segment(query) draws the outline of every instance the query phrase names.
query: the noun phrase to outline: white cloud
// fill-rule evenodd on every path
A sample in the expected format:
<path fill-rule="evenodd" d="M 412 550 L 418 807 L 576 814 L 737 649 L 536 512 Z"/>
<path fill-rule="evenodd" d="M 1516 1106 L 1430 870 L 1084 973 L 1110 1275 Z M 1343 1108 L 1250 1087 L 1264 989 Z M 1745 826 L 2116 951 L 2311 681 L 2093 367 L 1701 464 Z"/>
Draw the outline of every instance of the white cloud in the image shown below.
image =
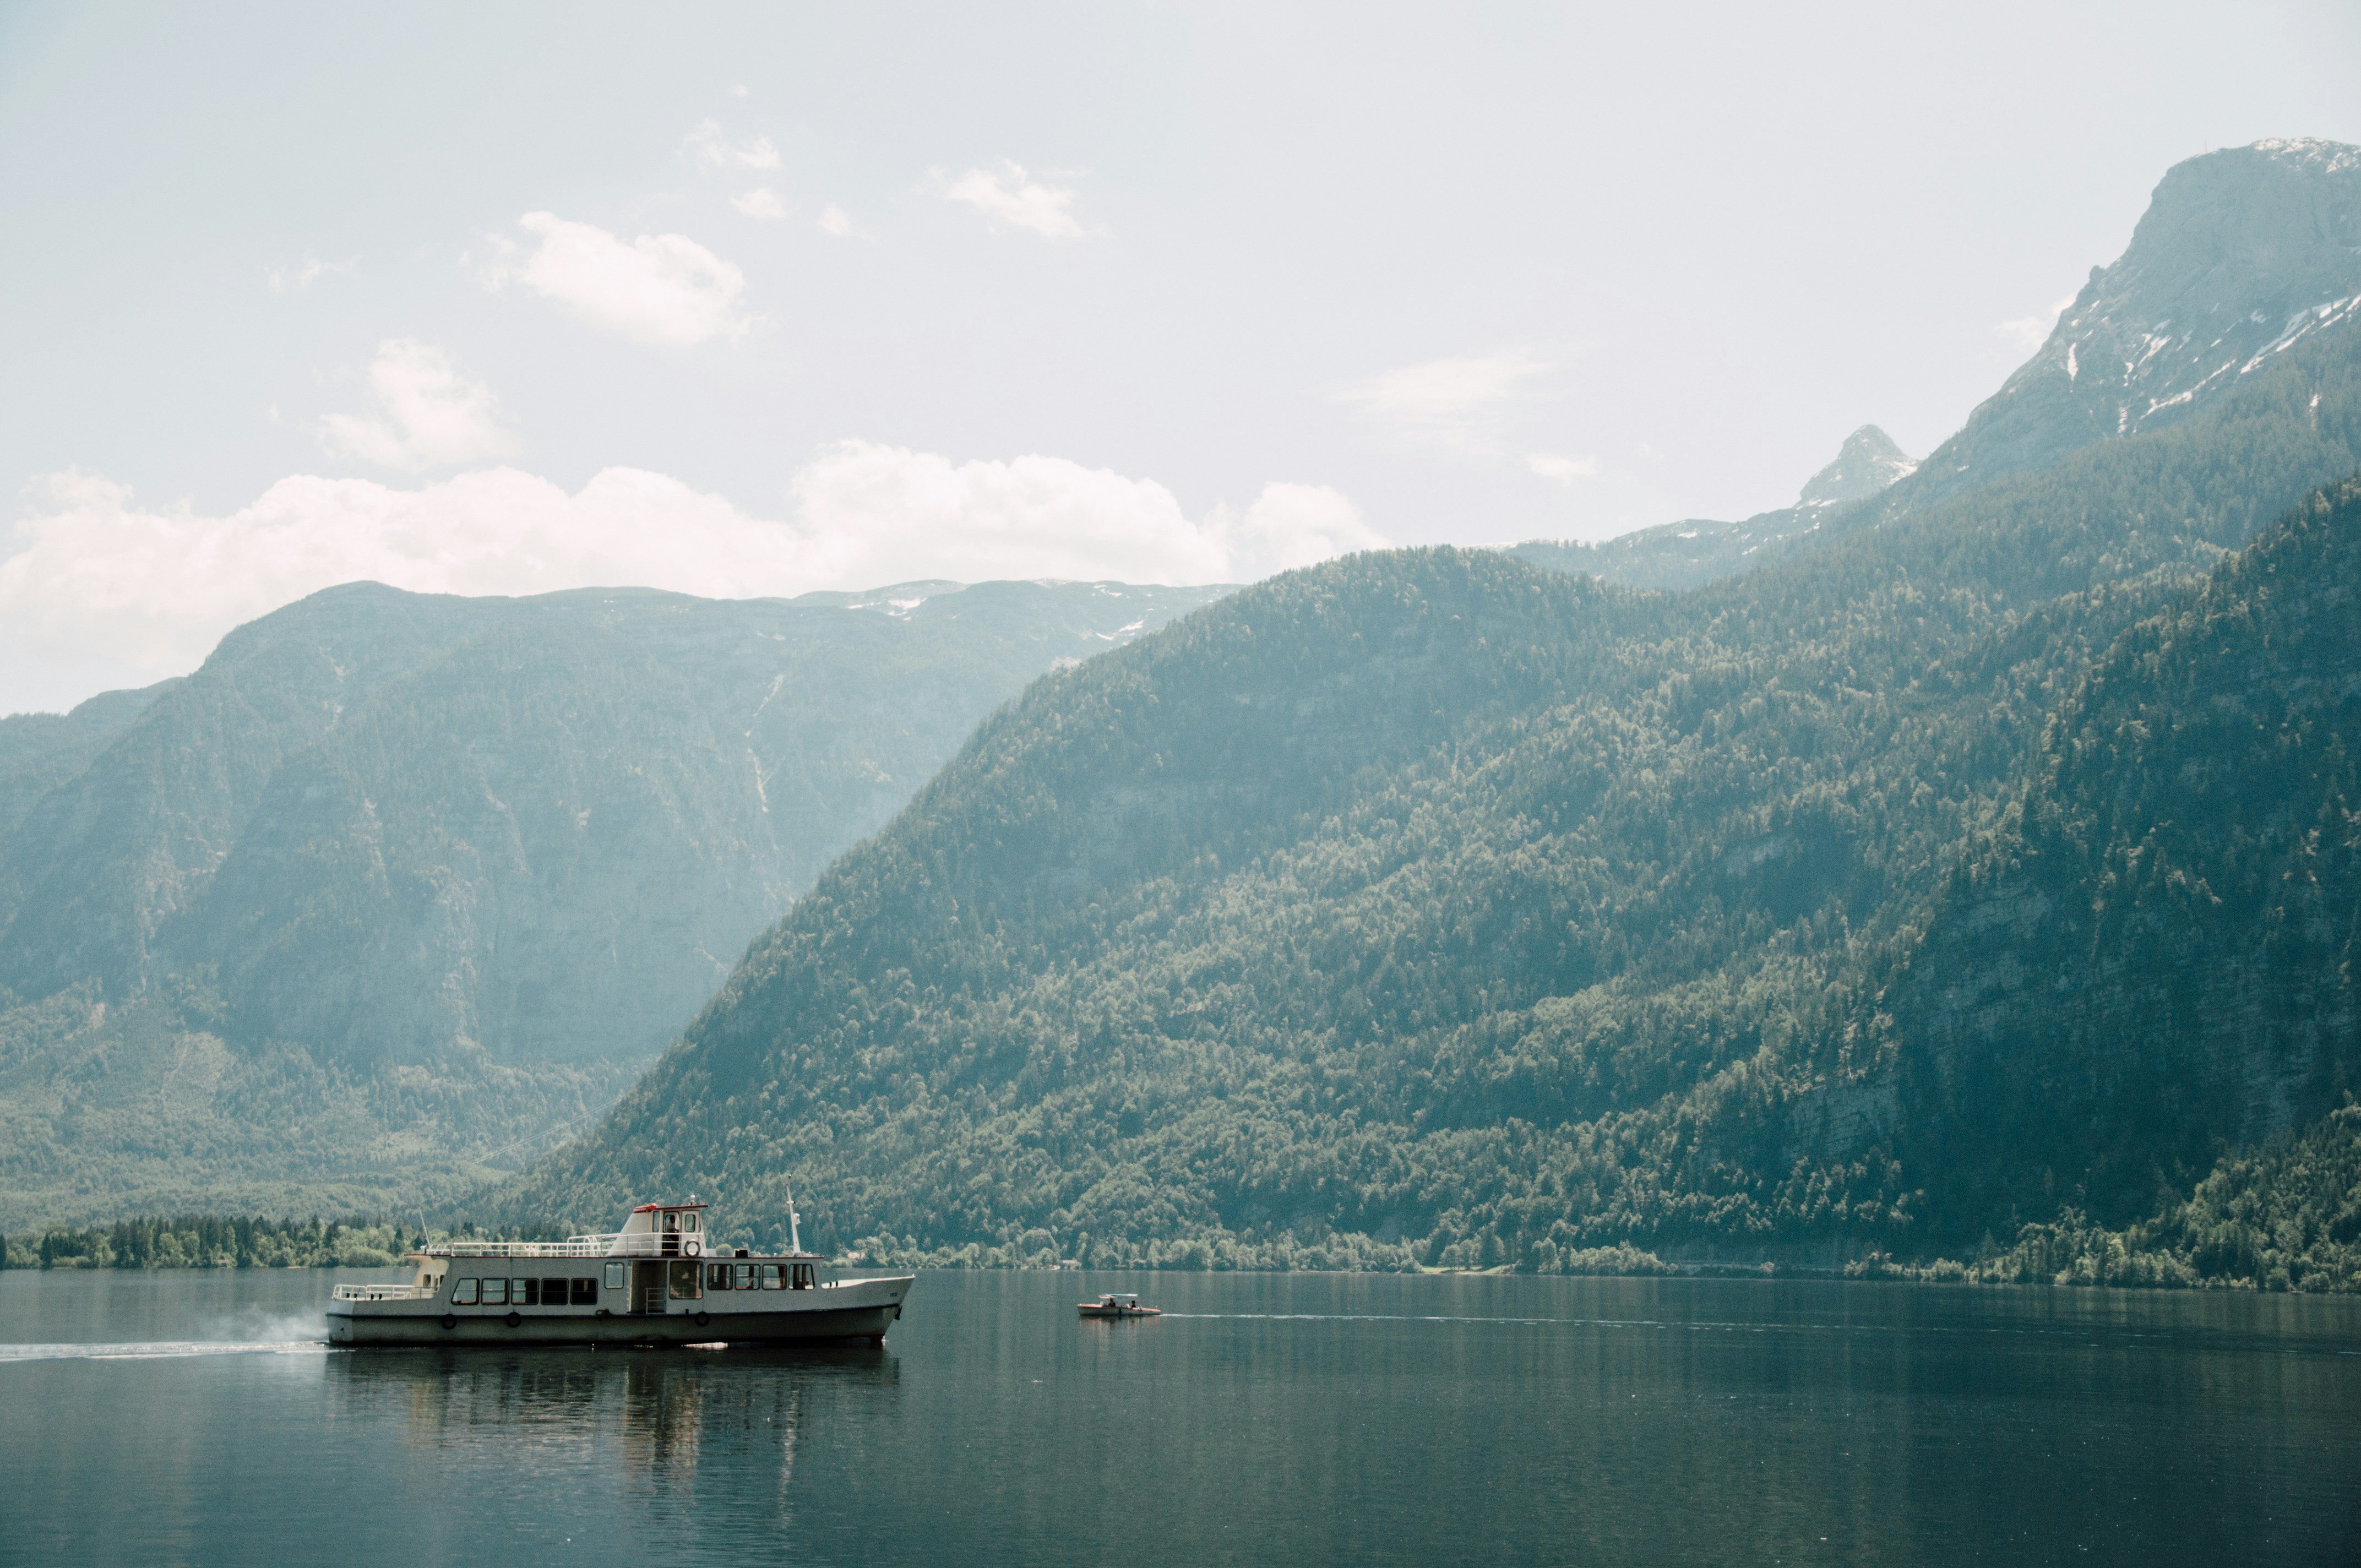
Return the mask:
<path fill-rule="evenodd" d="M 1356 551 L 1388 548 L 1390 543 L 1365 522 L 1357 508 L 1342 493 L 1331 488 L 1290 483 L 1270 483 L 1241 517 L 1219 508 L 1207 519 L 1206 529 L 1227 551 L 1230 576 L 1246 580 L 1312 565 Z"/>
<path fill-rule="evenodd" d="M 758 220 L 772 221 L 783 220 L 787 214 L 787 209 L 776 190 L 763 186 L 734 198 L 731 204 L 742 215 Z"/>
<path fill-rule="evenodd" d="M 928 576 L 967 581 L 1003 577 L 1118 578 L 1176 584 L 1243 580 L 1355 549 L 1384 545 L 1344 497 L 1332 489 L 1299 485 L 1268 485 L 1242 519 L 1219 507 L 1200 524 L 1191 522 L 1172 493 L 1160 484 L 1041 455 L 955 465 L 945 456 L 850 440 L 827 449 L 797 473 L 791 486 L 799 530 L 812 551 L 807 566 L 828 579 L 807 586 L 858 587 Z"/>
<path fill-rule="evenodd" d="M 683 235 L 642 236 L 628 241 L 588 224 L 562 220 L 549 212 L 534 212 L 521 216 L 520 225 L 540 242 L 522 261 L 512 242 L 495 240 L 500 253 L 483 275 L 488 287 L 497 290 L 519 280 L 592 326 L 653 345 L 686 346 L 720 335 L 741 336 L 753 323 L 738 310 L 745 281 L 739 269 Z"/>
<path fill-rule="evenodd" d="M 832 203 L 826 205 L 816 218 L 817 226 L 824 233 L 835 238 L 871 237 L 841 206 Z"/>
<path fill-rule="evenodd" d="M 2010 347 L 2021 353 L 2030 354 L 2039 349 L 2047 340 L 2058 318 L 2074 301 L 2070 295 L 2055 303 L 2046 315 L 2030 315 L 1996 323 L 1992 329 Z"/>
<path fill-rule="evenodd" d="M 1072 189 L 1042 183 L 1029 177 L 1023 167 L 1005 160 L 998 170 L 973 169 L 948 182 L 936 176 L 946 200 L 965 203 L 984 215 L 994 229 L 1025 229 L 1049 239 L 1080 239 L 1089 233 L 1071 210 L 1078 195 Z"/>
<path fill-rule="evenodd" d="M 1470 455 L 1496 455 L 1499 450 L 1499 430 L 1530 381 L 1550 367 L 1528 350 L 1518 349 L 1488 356 L 1441 359 L 1372 374 L 1339 389 L 1334 396 L 1402 438 Z"/>
<path fill-rule="evenodd" d="M 328 415 L 321 422 L 320 439 L 326 451 L 385 467 L 412 469 L 492 460 L 511 455 L 519 448 L 515 435 L 501 425 L 496 400 L 485 384 L 464 376 L 442 349 L 414 339 L 390 339 L 380 343 L 368 382 L 382 411 L 377 416 Z"/>
<path fill-rule="evenodd" d="M 684 148 L 697 160 L 709 167 L 767 170 L 779 169 L 783 161 L 774 145 L 766 137 L 758 137 L 744 143 L 731 143 L 716 119 L 707 118 L 695 126 L 684 140 Z"/>
<path fill-rule="evenodd" d="M 363 479 L 291 476 L 227 517 L 139 505 L 129 488 L 85 473 L 57 474 L 35 488 L 33 514 L 16 526 L 16 551 L 0 561 L 0 672 L 101 658 L 141 679 L 190 670 L 231 627 L 328 586 L 364 578 L 429 593 L 530 594 L 586 586 L 642 585 L 712 597 L 789 595 L 818 588 L 864 588 L 913 578 L 1106 577 L 1180 584 L 1239 580 L 1384 543 L 1341 494 L 1317 486 L 1270 484 L 1241 517 L 1222 509 L 1194 522 L 1163 485 L 1043 455 L 959 464 L 942 456 L 853 440 L 825 449 L 793 477 L 789 517 L 765 520 L 665 476 L 621 467 L 601 471 L 576 494 L 511 467 L 487 468 L 406 490 Z M 19 698 L 0 673 L 0 711 Z"/>
<path fill-rule="evenodd" d="M 1598 473 L 1598 463 L 1595 456 L 1574 457 L 1559 455 L 1535 452 L 1528 454 L 1524 460 L 1529 470 L 1537 476 L 1562 485 L 1569 485 L 1577 478 L 1595 477 Z"/>
<path fill-rule="evenodd" d="M 269 286 L 273 293 L 305 291 L 322 277 L 333 274 L 349 274 L 357 269 L 357 257 L 343 262 L 330 262 L 307 253 L 294 266 L 272 268 L 266 275 Z"/>

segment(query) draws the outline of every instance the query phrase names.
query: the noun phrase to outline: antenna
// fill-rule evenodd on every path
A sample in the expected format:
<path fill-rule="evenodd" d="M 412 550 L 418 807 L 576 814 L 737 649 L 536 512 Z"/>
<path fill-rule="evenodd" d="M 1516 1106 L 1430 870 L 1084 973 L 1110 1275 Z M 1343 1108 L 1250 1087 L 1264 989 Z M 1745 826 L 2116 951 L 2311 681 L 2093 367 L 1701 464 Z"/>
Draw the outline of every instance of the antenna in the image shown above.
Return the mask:
<path fill-rule="evenodd" d="M 800 1255 L 802 1251 L 799 1237 L 799 1217 L 795 1207 L 791 1185 L 786 1187 L 787 1212 L 790 1223 L 790 1250 L 793 1255 Z"/>

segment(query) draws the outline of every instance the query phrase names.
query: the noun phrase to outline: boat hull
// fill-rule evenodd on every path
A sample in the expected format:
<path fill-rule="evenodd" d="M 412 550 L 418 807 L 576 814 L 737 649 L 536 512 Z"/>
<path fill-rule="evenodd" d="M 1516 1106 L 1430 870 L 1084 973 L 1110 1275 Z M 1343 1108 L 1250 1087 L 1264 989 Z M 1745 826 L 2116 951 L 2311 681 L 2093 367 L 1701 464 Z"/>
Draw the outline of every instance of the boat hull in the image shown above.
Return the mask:
<path fill-rule="evenodd" d="M 734 1303 L 675 1304 L 687 1310 L 644 1314 L 528 1308 L 511 1310 L 456 1307 L 431 1300 L 335 1301 L 327 1310 L 328 1342 L 341 1347 L 444 1345 L 674 1345 L 719 1343 L 772 1344 L 861 1341 L 881 1343 L 899 1314 L 911 1277 L 849 1282 L 802 1294 L 833 1299 L 733 1310 Z"/>

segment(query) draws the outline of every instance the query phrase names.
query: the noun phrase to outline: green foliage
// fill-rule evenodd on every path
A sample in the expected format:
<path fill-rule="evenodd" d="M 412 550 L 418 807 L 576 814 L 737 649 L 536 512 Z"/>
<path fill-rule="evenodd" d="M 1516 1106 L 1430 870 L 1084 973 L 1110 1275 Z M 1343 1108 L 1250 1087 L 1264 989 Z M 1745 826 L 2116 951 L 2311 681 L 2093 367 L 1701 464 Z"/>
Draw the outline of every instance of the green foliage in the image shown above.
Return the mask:
<path fill-rule="evenodd" d="M 1125 1259 L 1170 1248 L 1399 1247 L 1422 1266 L 1534 1266 L 1606 1249 L 1826 1247 L 1916 1255 L 2022 1220 L 1940 1166 L 1951 1157 L 1921 1069 L 1939 1045 L 1910 984 L 1977 915 L 1958 880 L 2039 790 L 2105 792 L 2117 761 L 2085 749 L 2055 778 L 2037 766 L 2057 716 L 2097 704 L 2092 667 L 2240 576 L 2206 575 L 2312 488 L 2361 467 L 2361 383 L 2348 334 L 2299 348 L 2199 418 L 1799 549 L 1746 578 L 1677 596 L 1638 593 L 1449 549 L 1362 556 L 1270 581 L 1101 661 L 1044 679 L 992 718 L 891 827 L 834 866 L 748 957 L 677 1046 L 591 1137 L 550 1157 L 503 1200 L 511 1213 L 611 1209 L 637 1196 L 697 1189 L 741 1223 L 780 1227 L 790 1180 L 822 1245 L 889 1235 L 906 1255 L 1032 1255 L 1026 1236 L 1082 1234 Z M 2120 1164 L 2109 1141 L 2234 1139 L 2303 1106 L 2321 1084 L 2297 1074 L 2280 1102 L 2235 1097 L 2143 1122 L 2136 1104 L 2105 1132 L 1992 1120 L 1978 1148 L 2051 1174 L 2045 1213 Z M 2345 581 L 2361 512 L 2343 499 L 2319 511 Z M 2243 559 L 2279 560 L 2310 524 L 2298 519 Z M 2357 642 L 2333 619 L 2320 633 L 2348 671 Z M 2264 787 L 2236 809 L 2279 814 L 2289 798 Z M 2219 1023 L 2202 1012 L 2171 1025 L 2191 1038 Z"/>
<path fill-rule="evenodd" d="M 1982 1277 L 2002 1282 L 2235 1288 L 2307 1292 L 2361 1291 L 2361 1107 L 2347 1103 L 2315 1123 L 2255 1148 L 2226 1153 L 2187 1200 L 2169 1202 L 2154 1216 L 2120 1231 L 2109 1231 L 2070 1207 L 2055 1223 L 2026 1226 L 2015 1246 L 1981 1269 Z"/>
<path fill-rule="evenodd" d="M 186 1214 L 172 1217 L 141 1216 L 83 1228 L 55 1227 L 9 1237 L 0 1244 L 1 1266 L 11 1268 L 63 1268 L 169 1269 L 211 1267 L 390 1267 L 408 1252 L 460 1239 L 552 1240 L 563 1234 L 549 1226 L 488 1231 L 471 1224 L 445 1230 L 355 1215 L 338 1219 Z"/>
<path fill-rule="evenodd" d="M 1973 1277 L 1985 1282 L 2153 1288 L 2186 1288 L 2206 1282 L 2183 1256 L 2141 1245 L 2138 1233 L 2112 1232 L 2091 1222 L 2081 1211 L 2069 1206 L 2052 1222 L 2024 1226 L 2015 1244 L 2007 1251 L 1973 1270 Z"/>
<path fill-rule="evenodd" d="M 1678 1274 L 1680 1269 L 1653 1255 L 1621 1242 L 1607 1247 L 1577 1248 L 1561 1251 L 1545 1240 L 1535 1248 L 1533 1266 L 1535 1273 L 1576 1276 L 1640 1277 Z"/>
<path fill-rule="evenodd" d="M 55 1228 L 9 1240 L 5 1267 L 153 1269 L 303 1266 L 385 1267 L 396 1264 L 403 1252 L 421 1243 L 423 1233 L 394 1223 L 354 1217 L 330 1221 L 186 1214 L 173 1218 L 142 1217 L 84 1229 Z"/>
<path fill-rule="evenodd" d="M 2240 1282 L 2268 1289 L 2361 1290 L 2361 1108 L 2347 1104 L 2301 1132 L 2276 1139 L 2256 1150 L 2230 1152 L 2185 1202 L 2169 1209 L 2139 1233 L 2139 1243 L 2182 1256 L 2201 1278 Z"/>

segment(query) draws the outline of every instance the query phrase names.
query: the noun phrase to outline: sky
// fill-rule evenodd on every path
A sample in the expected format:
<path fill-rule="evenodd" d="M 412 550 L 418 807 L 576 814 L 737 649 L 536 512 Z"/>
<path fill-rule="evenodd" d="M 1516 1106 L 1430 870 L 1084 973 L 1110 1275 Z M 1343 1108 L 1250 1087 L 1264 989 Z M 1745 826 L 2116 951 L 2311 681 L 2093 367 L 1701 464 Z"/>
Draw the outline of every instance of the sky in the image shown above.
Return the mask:
<path fill-rule="evenodd" d="M 1243 581 L 1360 547 L 1607 536 L 1684 517 L 1736 518 L 1784 504 L 1855 426 L 1872 422 L 1923 455 L 2030 353 L 2092 266 L 2114 259 L 2167 167 L 2212 148 L 2285 135 L 2361 141 L 2361 6 L 2151 4 L 1788 6 L 462 6 L 0 5 L 0 712 L 48 709 L 194 668 L 227 629 L 320 587 L 365 576 L 426 592 L 519 593 L 625 582 L 732 598 L 939 577 Z"/>

